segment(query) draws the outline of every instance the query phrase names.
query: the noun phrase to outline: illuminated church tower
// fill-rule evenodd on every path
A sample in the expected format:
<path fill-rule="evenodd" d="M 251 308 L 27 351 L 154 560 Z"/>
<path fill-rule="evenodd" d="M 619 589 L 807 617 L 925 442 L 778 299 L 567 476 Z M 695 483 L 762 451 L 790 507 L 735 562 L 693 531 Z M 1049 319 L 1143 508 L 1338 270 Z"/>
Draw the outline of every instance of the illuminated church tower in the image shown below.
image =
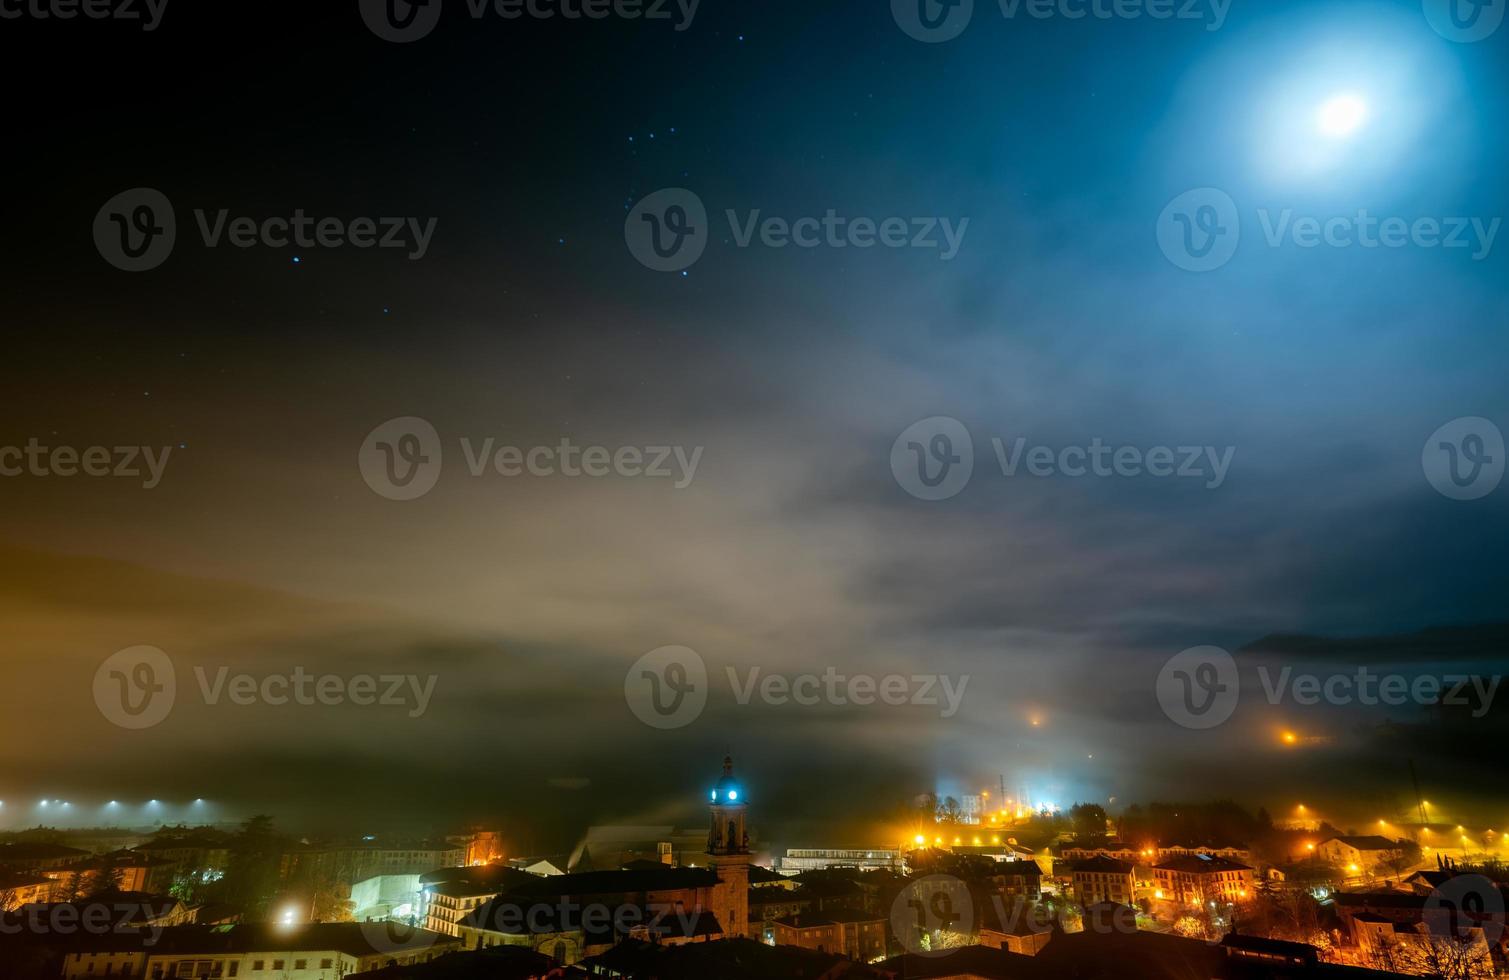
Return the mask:
<path fill-rule="evenodd" d="M 713 909 L 727 938 L 748 937 L 748 888 L 750 851 L 746 821 L 747 801 L 743 785 L 734 777 L 732 758 L 726 756 L 723 766 L 723 774 L 710 793 L 710 826 L 707 851 L 710 864 L 720 879 L 718 907 Z"/>

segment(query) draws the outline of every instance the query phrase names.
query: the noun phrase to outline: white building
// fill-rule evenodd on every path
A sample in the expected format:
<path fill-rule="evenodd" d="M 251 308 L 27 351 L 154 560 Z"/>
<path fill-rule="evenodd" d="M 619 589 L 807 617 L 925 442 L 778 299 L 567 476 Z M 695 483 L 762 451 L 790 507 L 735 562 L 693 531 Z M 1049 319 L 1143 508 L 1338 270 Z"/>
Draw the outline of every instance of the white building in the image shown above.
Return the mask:
<path fill-rule="evenodd" d="M 859 848 L 852 849 L 814 848 L 810 849 L 788 849 L 786 855 L 778 859 L 778 870 L 788 875 L 810 870 L 820 870 L 832 867 L 856 867 L 862 870 L 901 868 L 903 853 L 897 849 Z"/>

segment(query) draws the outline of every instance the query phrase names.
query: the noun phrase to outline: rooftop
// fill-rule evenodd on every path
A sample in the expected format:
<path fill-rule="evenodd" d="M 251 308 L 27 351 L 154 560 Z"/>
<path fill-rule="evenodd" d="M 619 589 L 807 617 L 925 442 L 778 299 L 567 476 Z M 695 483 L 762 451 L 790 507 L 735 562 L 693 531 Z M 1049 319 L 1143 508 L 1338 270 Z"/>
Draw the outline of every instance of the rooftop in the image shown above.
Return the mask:
<path fill-rule="evenodd" d="M 1252 871 L 1252 868 L 1234 861 L 1216 856 L 1200 854 L 1174 857 L 1156 864 L 1155 869 L 1194 874 L 1202 874 L 1239 871 Z"/>
<path fill-rule="evenodd" d="M 1401 846 L 1399 842 L 1377 835 L 1364 835 L 1362 836 L 1338 836 L 1329 838 L 1321 842 L 1321 846 L 1332 841 L 1338 841 L 1359 851 L 1386 851 L 1397 850 Z"/>

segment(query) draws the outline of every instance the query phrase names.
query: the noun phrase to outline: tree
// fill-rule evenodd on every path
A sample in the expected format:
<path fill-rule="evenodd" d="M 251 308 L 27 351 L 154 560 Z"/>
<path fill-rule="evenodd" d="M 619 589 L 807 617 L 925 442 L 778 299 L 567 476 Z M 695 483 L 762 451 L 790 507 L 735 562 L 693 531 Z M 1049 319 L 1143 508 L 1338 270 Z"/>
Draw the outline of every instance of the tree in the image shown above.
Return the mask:
<path fill-rule="evenodd" d="M 307 886 L 312 897 L 311 908 L 311 916 L 314 922 L 347 922 L 352 921 L 355 906 L 350 897 L 351 889 L 332 875 L 324 874 L 315 877 Z"/>
<path fill-rule="evenodd" d="M 1494 975 L 1491 953 L 1481 933 L 1465 935 L 1426 931 L 1419 934 L 1392 934 L 1379 936 L 1367 946 L 1364 956 L 1365 965 L 1377 970 L 1427 977 L 1437 980 L 1486 980 Z"/>
<path fill-rule="evenodd" d="M 1420 863 L 1422 859 L 1422 851 L 1420 845 L 1412 841 L 1404 840 L 1399 842 L 1399 847 L 1386 853 L 1381 864 L 1396 877 L 1404 875 L 1407 871 Z"/>
<path fill-rule="evenodd" d="M 280 863 L 285 841 L 275 830 L 271 816 L 259 815 L 246 820 L 230 843 L 230 858 L 224 878 L 220 882 L 220 891 L 225 901 L 242 909 L 248 921 L 264 921 L 268 918 L 270 907 L 278 892 L 280 873 Z"/>
<path fill-rule="evenodd" d="M 124 870 L 119 864 L 111 863 L 95 873 L 91 878 L 90 898 L 96 895 L 115 893 L 123 890 L 124 880 Z"/>
<path fill-rule="evenodd" d="M 84 893 L 84 879 L 81 873 L 76 870 L 68 874 L 54 891 L 54 900 L 62 902 L 72 902 L 82 897 Z"/>
<path fill-rule="evenodd" d="M 1076 804 L 1068 811 L 1076 841 L 1082 845 L 1092 845 L 1104 839 L 1106 835 L 1107 815 L 1101 806 L 1094 804 Z"/>

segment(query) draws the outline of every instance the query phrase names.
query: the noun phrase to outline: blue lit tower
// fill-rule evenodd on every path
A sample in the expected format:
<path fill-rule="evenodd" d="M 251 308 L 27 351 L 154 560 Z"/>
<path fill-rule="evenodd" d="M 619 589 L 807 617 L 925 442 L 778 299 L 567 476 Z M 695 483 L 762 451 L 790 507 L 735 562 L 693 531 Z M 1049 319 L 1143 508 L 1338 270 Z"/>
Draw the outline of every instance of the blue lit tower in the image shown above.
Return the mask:
<path fill-rule="evenodd" d="M 710 822 L 707 853 L 711 865 L 720 879 L 718 908 L 714 908 L 726 937 L 748 937 L 748 888 L 750 851 L 746 820 L 747 802 L 744 786 L 733 774 L 732 757 L 725 757 L 722 774 L 709 795 Z"/>

